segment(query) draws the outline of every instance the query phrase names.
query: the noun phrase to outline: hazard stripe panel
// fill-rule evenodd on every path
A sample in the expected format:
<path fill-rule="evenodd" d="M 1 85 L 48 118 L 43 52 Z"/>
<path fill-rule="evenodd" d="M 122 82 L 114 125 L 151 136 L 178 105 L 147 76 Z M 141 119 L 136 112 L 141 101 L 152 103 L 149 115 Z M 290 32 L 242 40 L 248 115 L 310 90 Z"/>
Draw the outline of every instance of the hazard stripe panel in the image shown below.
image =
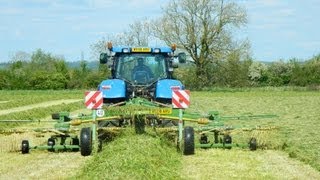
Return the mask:
<path fill-rule="evenodd" d="M 190 91 L 188 90 L 176 90 L 172 91 L 172 104 L 173 108 L 179 108 L 184 109 L 189 107 L 190 105 Z"/>
<path fill-rule="evenodd" d="M 103 101 L 102 92 L 98 91 L 89 91 L 85 92 L 85 104 L 88 109 L 98 109 L 102 107 L 103 103 Z"/>

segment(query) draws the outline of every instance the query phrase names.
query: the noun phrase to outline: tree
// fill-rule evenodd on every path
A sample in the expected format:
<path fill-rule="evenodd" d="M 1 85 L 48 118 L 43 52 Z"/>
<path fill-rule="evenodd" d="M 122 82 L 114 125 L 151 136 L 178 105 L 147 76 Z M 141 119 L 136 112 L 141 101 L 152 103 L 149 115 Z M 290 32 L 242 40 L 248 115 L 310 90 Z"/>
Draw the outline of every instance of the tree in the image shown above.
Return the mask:
<path fill-rule="evenodd" d="M 21 61 L 25 62 L 30 61 L 31 56 L 30 55 L 30 54 L 23 51 L 17 51 L 11 58 L 11 60 L 12 62 Z"/>
<path fill-rule="evenodd" d="M 179 48 L 185 49 L 194 61 L 196 65 L 196 76 L 206 78 L 206 66 L 212 62 L 223 58 L 236 49 L 234 42 L 232 40 L 232 35 L 231 30 L 234 28 L 238 28 L 246 24 L 247 20 L 246 10 L 233 2 L 226 2 L 223 0 L 171 0 L 168 5 L 164 9 L 163 17 L 159 20 L 155 20 L 152 27 L 153 32 L 156 37 L 166 42 L 166 44 L 177 43 Z"/>
<path fill-rule="evenodd" d="M 149 41 L 151 37 L 151 32 L 149 23 L 151 23 L 146 19 L 142 19 L 144 20 L 138 20 L 133 23 L 129 25 L 128 29 L 123 32 L 124 33 L 119 33 L 115 35 L 107 35 L 109 36 L 103 38 L 90 46 L 93 54 L 93 59 L 98 59 L 99 54 L 106 51 L 106 42 L 112 42 L 113 45 L 137 46 L 147 46 L 149 45 Z"/>
<path fill-rule="evenodd" d="M 292 63 L 286 63 L 282 60 L 274 62 L 273 62 L 268 69 L 268 77 L 269 85 L 274 86 L 278 86 L 289 85 L 290 81 L 292 78 L 293 67 L 294 67 Z"/>
<path fill-rule="evenodd" d="M 249 78 L 251 82 L 251 85 L 262 85 L 266 83 L 267 79 L 267 72 L 268 68 L 266 64 L 262 63 L 263 62 L 254 61 L 249 67 Z"/>

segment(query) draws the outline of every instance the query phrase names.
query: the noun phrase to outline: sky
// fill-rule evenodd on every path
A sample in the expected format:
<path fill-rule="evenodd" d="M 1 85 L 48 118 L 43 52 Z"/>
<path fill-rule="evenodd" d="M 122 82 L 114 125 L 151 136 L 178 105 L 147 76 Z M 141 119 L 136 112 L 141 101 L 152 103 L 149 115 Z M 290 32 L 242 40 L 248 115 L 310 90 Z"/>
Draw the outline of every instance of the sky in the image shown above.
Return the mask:
<path fill-rule="evenodd" d="M 39 48 L 54 55 L 62 56 L 68 61 L 76 61 L 81 59 L 83 54 L 85 60 L 92 61 L 92 55 L 90 46 L 104 37 L 122 32 L 127 29 L 129 24 L 145 18 L 153 19 L 161 16 L 163 8 L 169 0 L 52 0 L 0 0 L 0 63 L 10 61 L 15 53 L 22 51 L 30 54 Z M 254 59 L 262 61 L 273 61 L 281 59 L 286 60 L 294 57 L 303 60 L 310 58 L 320 53 L 320 0 L 233 0 L 246 9 L 248 17 L 248 24 L 239 31 L 239 38 L 248 38 L 251 44 L 251 54 Z"/>

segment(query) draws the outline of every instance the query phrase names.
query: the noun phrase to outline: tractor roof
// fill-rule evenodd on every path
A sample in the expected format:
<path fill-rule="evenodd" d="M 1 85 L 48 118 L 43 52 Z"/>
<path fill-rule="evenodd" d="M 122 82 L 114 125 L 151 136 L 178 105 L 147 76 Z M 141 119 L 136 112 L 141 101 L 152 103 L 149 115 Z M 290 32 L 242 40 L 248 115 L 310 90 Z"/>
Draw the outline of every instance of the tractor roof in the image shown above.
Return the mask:
<path fill-rule="evenodd" d="M 118 46 L 116 47 L 112 47 L 111 51 L 117 53 L 170 53 L 174 51 L 172 48 L 168 47 L 134 47 L 122 46 Z"/>

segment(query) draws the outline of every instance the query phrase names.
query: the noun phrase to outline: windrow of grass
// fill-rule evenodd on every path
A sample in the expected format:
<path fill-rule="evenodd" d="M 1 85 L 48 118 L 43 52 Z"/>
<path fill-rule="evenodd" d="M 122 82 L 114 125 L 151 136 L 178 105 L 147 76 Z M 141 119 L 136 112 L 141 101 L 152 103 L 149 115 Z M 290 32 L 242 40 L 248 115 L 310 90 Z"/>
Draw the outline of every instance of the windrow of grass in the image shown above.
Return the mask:
<path fill-rule="evenodd" d="M 15 91 L 1 90 L 0 93 L 0 110 L 9 109 L 15 107 L 30 105 L 32 104 L 55 100 L 64 99 L 79 99 L 84 98 L 84 91 L 78 90 L 61 90 L 57 91 L 51 90 L 21 90 Z"/>
<path fill-rule="evenodd" d="M 113 141 L 103 146 L 103 151 L 95 155 L 86 165 L 78 176 L 74 177 L 74 179 L 137 179 L 179 179 L 182 166 L 181 162 L 182 160 L 181 154 L 177 152 L 176 148 L 168 144 L 167 139 L 163 139 L 157 136 L 152 136 L 147 134 L 137 135 L 130 129 L 128 129 Z"/>

